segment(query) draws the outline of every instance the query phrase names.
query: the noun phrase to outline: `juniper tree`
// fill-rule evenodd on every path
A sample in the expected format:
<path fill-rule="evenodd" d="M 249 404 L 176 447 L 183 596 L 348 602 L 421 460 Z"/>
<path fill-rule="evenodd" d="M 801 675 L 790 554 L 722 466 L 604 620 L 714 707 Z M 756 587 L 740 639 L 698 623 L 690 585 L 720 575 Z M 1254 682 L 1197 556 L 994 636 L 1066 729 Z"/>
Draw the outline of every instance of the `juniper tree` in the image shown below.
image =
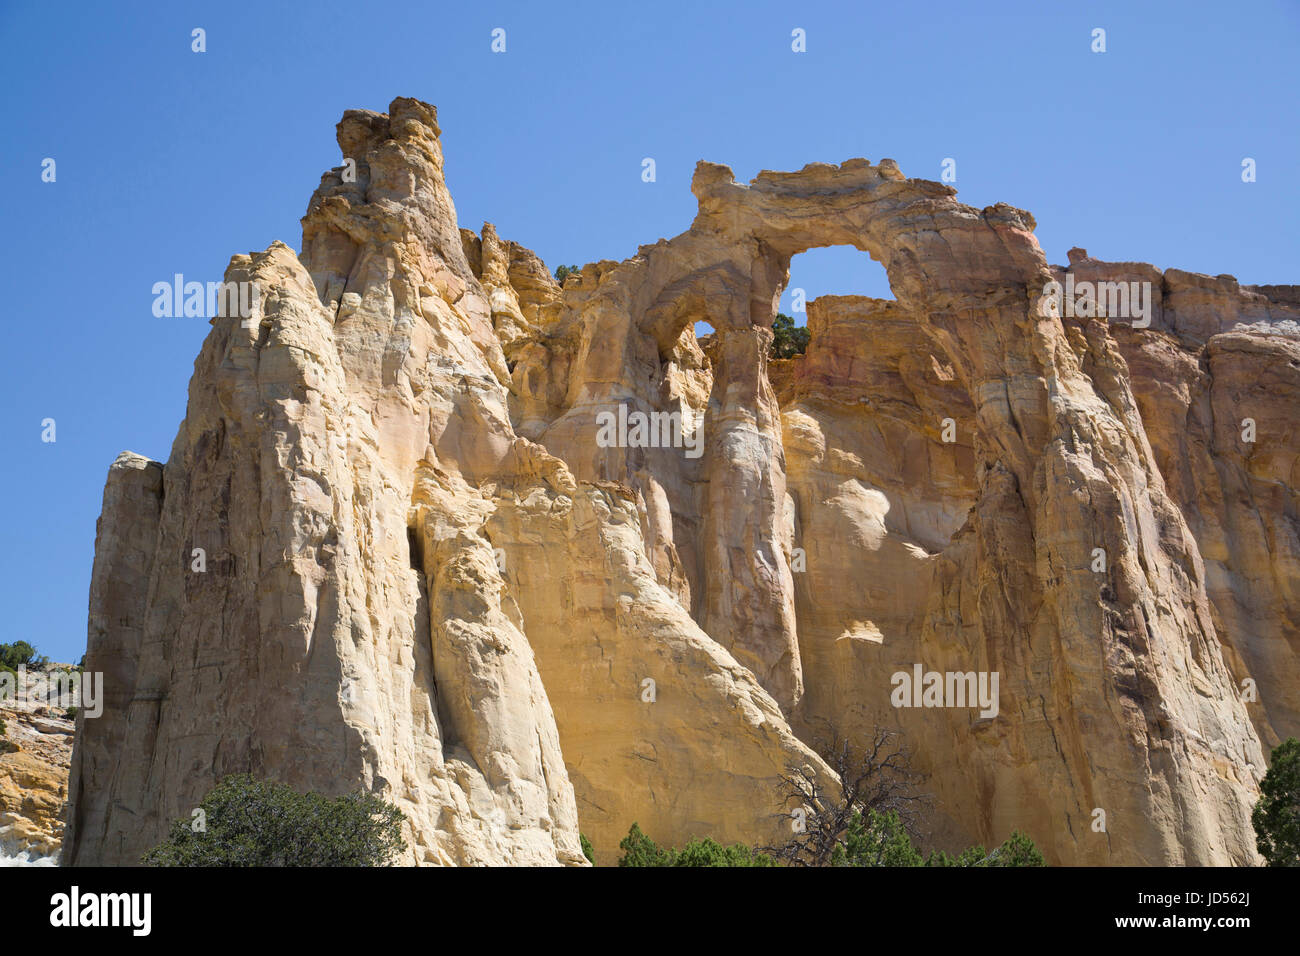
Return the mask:
<path fill-rule="evenodd" d="M 873 812 L 883 818 L 891 813 L 901 829 L 914 832 L 919 824 L 921 810 L 931 802 L 931 797 L 917 790 L 925 776 L 912 768 L 910 751 L 902 744 L 899 733 L 877 727 L 870 742 L 860 748 L 833 733 L 818 749 L 839 780 L 828 780 L 809 765 L 790 765 L 780 777 L 780 793 L 784 810 L 780 817 L 789 821 L 791 836 L 784 844 L 761 849 L 786 864 L 801 866 L 827 866 L 851 827 L 870 823 Z"/>

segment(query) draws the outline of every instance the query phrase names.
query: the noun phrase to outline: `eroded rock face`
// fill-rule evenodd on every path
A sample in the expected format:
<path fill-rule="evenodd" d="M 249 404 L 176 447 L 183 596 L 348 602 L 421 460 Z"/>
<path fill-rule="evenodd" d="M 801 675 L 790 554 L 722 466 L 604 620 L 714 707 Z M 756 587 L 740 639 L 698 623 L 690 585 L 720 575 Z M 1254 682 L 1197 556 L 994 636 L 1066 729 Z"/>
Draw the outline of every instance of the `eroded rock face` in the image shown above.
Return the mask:
<path fill-rule="evenodd" d="M 49 664 L 44 667 L 5 673 L 0 678 L 0 863 L 0 867 L 12 865 L 52 865 L 58 858 L 64 827 L 63 816 L 68 797 L 69 765 L 73 747 L 74 722 L 65 708 L 71 699 L 63 672 L 72 673 L 71 665 Z"/>
<path fill-rule="evenodd" d="M 1146 265 L 1088 260 L 1074 265 L 1080 273 L 1114 280 L 1141 272 L 1152 281 L 1156 315 L 1149 330 L 1116 327 L 1115 332 L 1154 455 L 1170 493 L 1182 511 L 1202 556 L 1211 609 L 1235 683 L 1255 682 L 1247 707 L 1266 749 L 1275 746 L 1300 728 L 1300 459 L 1300 435 L 1294 427 L 1295 408 L 1300 407 L 1300 304 L 1294 287 L 1242 287 L 1230 276 L 1209 277 L 1168 269 L 1162 274 Z"/>
<path fill-rule="evenodd" d="M 108 673 L 107 711 L 77 736 L 65 863 L 133 863 L 224 774 L 246 771 L 333 794 L 368 787 L 406 811 L 411 863 L 581 864 L 579 829 L 608 863 L 632 821 L 667 844 L 704 836 L 763 845 L 782 838 L 777 775 L 796 764 L 835 782 L 813 748 L 832 733 L 861 740 L 878 725 L 902 729 L 936 796 L 936 844 L 996 843 L 1022 828 L 1058 863 L 1229 863 L 1256 860 L 1249 818 L 1267 744 L 1296 731 L 1296 440 L 1285 424 L 1299 386 L 1294 291 L 1073 257 L 1074 278 L 1130 276 L 1158 283 L 1155 321 L 1143 330 L 1103 318 L 1043 314 L 1042 289 L 1066 271 L 1047 264 L 1023 210 L 962 206 L 948 186 L 904 178 L 892 161 L 819 164 L 737 185 L 729 168 L 701 162 L 692 183 L 700 211 L 690 229 L 623 262 L 590 263 L 559 288 L 537 256 L 485 226 L 480 235 L 457 226 L 431 106 L 399 98 L 386 114 L 347 112 L 337 139 L 357 178 L 327 172 L 304 217 L 302 256 L 282 244 L 232 260 L 227 280 L 254 282 L 262 293 L 254 316 L 215 319 L 191 380 L 189 409 L 166 466 L 125 455 L 111 470 L 98 534 L 86 668 Z M 810 303 L 808 354 L 769 364 L 770 326 L 795 253 L 842 243 L 884 262 L 897 300 L 828 296 Z M 893 674 L 926 671 L 998 674 L 997 710 L 894 707 Z M 1253 411 L 1258 440 L 1234 444 L 1228 423 Z M 606 429 L 644 415 L 664 441 Z M 702 349 L 693 326 L 703 320 L 716 330 Z M 1242 679 L 1256 679 L 1259 699 L 1242 701 Z"/>

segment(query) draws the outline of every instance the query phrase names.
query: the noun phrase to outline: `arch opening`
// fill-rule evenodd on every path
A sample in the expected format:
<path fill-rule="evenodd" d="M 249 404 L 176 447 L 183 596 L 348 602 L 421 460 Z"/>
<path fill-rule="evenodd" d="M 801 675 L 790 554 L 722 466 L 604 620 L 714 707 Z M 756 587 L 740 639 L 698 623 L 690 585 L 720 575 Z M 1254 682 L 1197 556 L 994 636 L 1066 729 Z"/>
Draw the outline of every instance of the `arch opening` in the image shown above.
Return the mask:
<path fill-rule="evenodd" d="M 796 327 L 806 327 L 807 303 L 822 295 L 839 296 L 857 296 L 890 301 L 894 299 L 887 272 L 882 264 L 860 249 L 851 245 L 836 245 L 812 248 L 793 256 L 790 261 L 789 279 L 780 297 L 777 313 L 792 318 Z"/>

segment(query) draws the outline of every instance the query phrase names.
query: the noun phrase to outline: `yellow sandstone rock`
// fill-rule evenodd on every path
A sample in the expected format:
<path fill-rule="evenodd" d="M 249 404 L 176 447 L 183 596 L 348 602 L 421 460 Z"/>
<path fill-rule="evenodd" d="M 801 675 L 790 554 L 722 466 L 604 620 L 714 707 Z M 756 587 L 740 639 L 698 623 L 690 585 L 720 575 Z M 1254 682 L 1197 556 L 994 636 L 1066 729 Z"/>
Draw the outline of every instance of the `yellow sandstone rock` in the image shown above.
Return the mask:
<path fill-rule="evenodd" d="M 1296 675 L 1296 438 L 1286 422 L 1299 392 L 1295 291 L 1072 256 L 1070 280 L 1154 282 L 1150 326 L 1039 310 L 1046 285 L 1066 275 L 1045 261 L 1029 214 L 1002 204 L 979 211 L 956 201 L 953 189 L 858 159 L 735 183 L 728 167 L 701 162 L 692 181 L 700 212 L 689 229 L 622 262 L 590 263 L 559 286 L 535 254 L 484 229 L 460 230 L 446 182 L 434 107 L 398 98 L 386 114 L 349 110 L 337 130 L 357 181 L 327 172 L 303 219 L 303 255 L 282 244 L 232 260 L 226 278 L 259 286 L 256 314 L 216 319 L 195 365 L 186 416 L 166 465 L 125 453 L 110 469 L 96 544 L 86 668 L 107 673 L 105 716 L 82 724 L 73 759 L 65 863 L 134 863 L 226 773 L 246 772 L 333 794 L 367 787 L 406 812 L 410 864 L 581 864 L 580 830 L 608 864 L 633 821 L 662 844 L 704 836 L 762 846 L 783 838 L 778 775 L 796 765 L 836 785 L 814 748 L 832 733 L 863 742 L 877 725 L 901 730 L 937 798 L 932 841 L 949 849 L 1026 830 L 1053 863 L 1241 864 L 1257 861 L 1249 819 L 1268 743 L 1300 730 Z M 807 355 L 769 363 L 772 321 L 794 255 L 814 246 L 849 244 L 885 264 L 896 300 L 828 296 L 809 304 Z M 999 676 L 994 717 L 968 706 L 894 707 L 892 680 L 914 669 Z M 602 419 L 623 407 L 622 421 L 662 422 L 678 443 L 602 438 Z M 1252 448 L 1232 438 L 1243 417 L 1257 424 Z"/>

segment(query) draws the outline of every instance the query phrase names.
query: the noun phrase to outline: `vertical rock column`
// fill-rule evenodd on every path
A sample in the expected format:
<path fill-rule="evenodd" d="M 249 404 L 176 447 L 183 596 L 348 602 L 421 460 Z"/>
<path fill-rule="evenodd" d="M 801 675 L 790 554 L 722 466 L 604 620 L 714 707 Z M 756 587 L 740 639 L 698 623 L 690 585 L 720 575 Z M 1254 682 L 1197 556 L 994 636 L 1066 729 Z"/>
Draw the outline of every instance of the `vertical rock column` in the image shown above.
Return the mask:
<path fill-rule="evenodd" d="M 703 539 L 705 599 L 701 627 L 754 673 L 787 714 L 791 712 L 804 693 L 793 607 L 793 580 L 781 542 L 786 498 L 784 453 L 782 449 L 780 410 L 766 374 L 767 356 L 773 333 L 759 326 L 720 329 L 712 400 L 704 424 L 707 452 Z"/>
<path fill-rule="evenodd" d="M 102 674 L 103 714 L 90 720 L 80 713 L 69 785 L 70 812 L 64 834 L 62 860 L 66 866 L 97 859 L 104 853 L 111 780 L 125 741 L 128 706 L 132 698 L 162 505 L 163 465 L 126 451 L 111 466 L 104 491 L 102 511 L 98 521 L 91 583 L 87 650 L 84 661 L 85 674 Z"/>

